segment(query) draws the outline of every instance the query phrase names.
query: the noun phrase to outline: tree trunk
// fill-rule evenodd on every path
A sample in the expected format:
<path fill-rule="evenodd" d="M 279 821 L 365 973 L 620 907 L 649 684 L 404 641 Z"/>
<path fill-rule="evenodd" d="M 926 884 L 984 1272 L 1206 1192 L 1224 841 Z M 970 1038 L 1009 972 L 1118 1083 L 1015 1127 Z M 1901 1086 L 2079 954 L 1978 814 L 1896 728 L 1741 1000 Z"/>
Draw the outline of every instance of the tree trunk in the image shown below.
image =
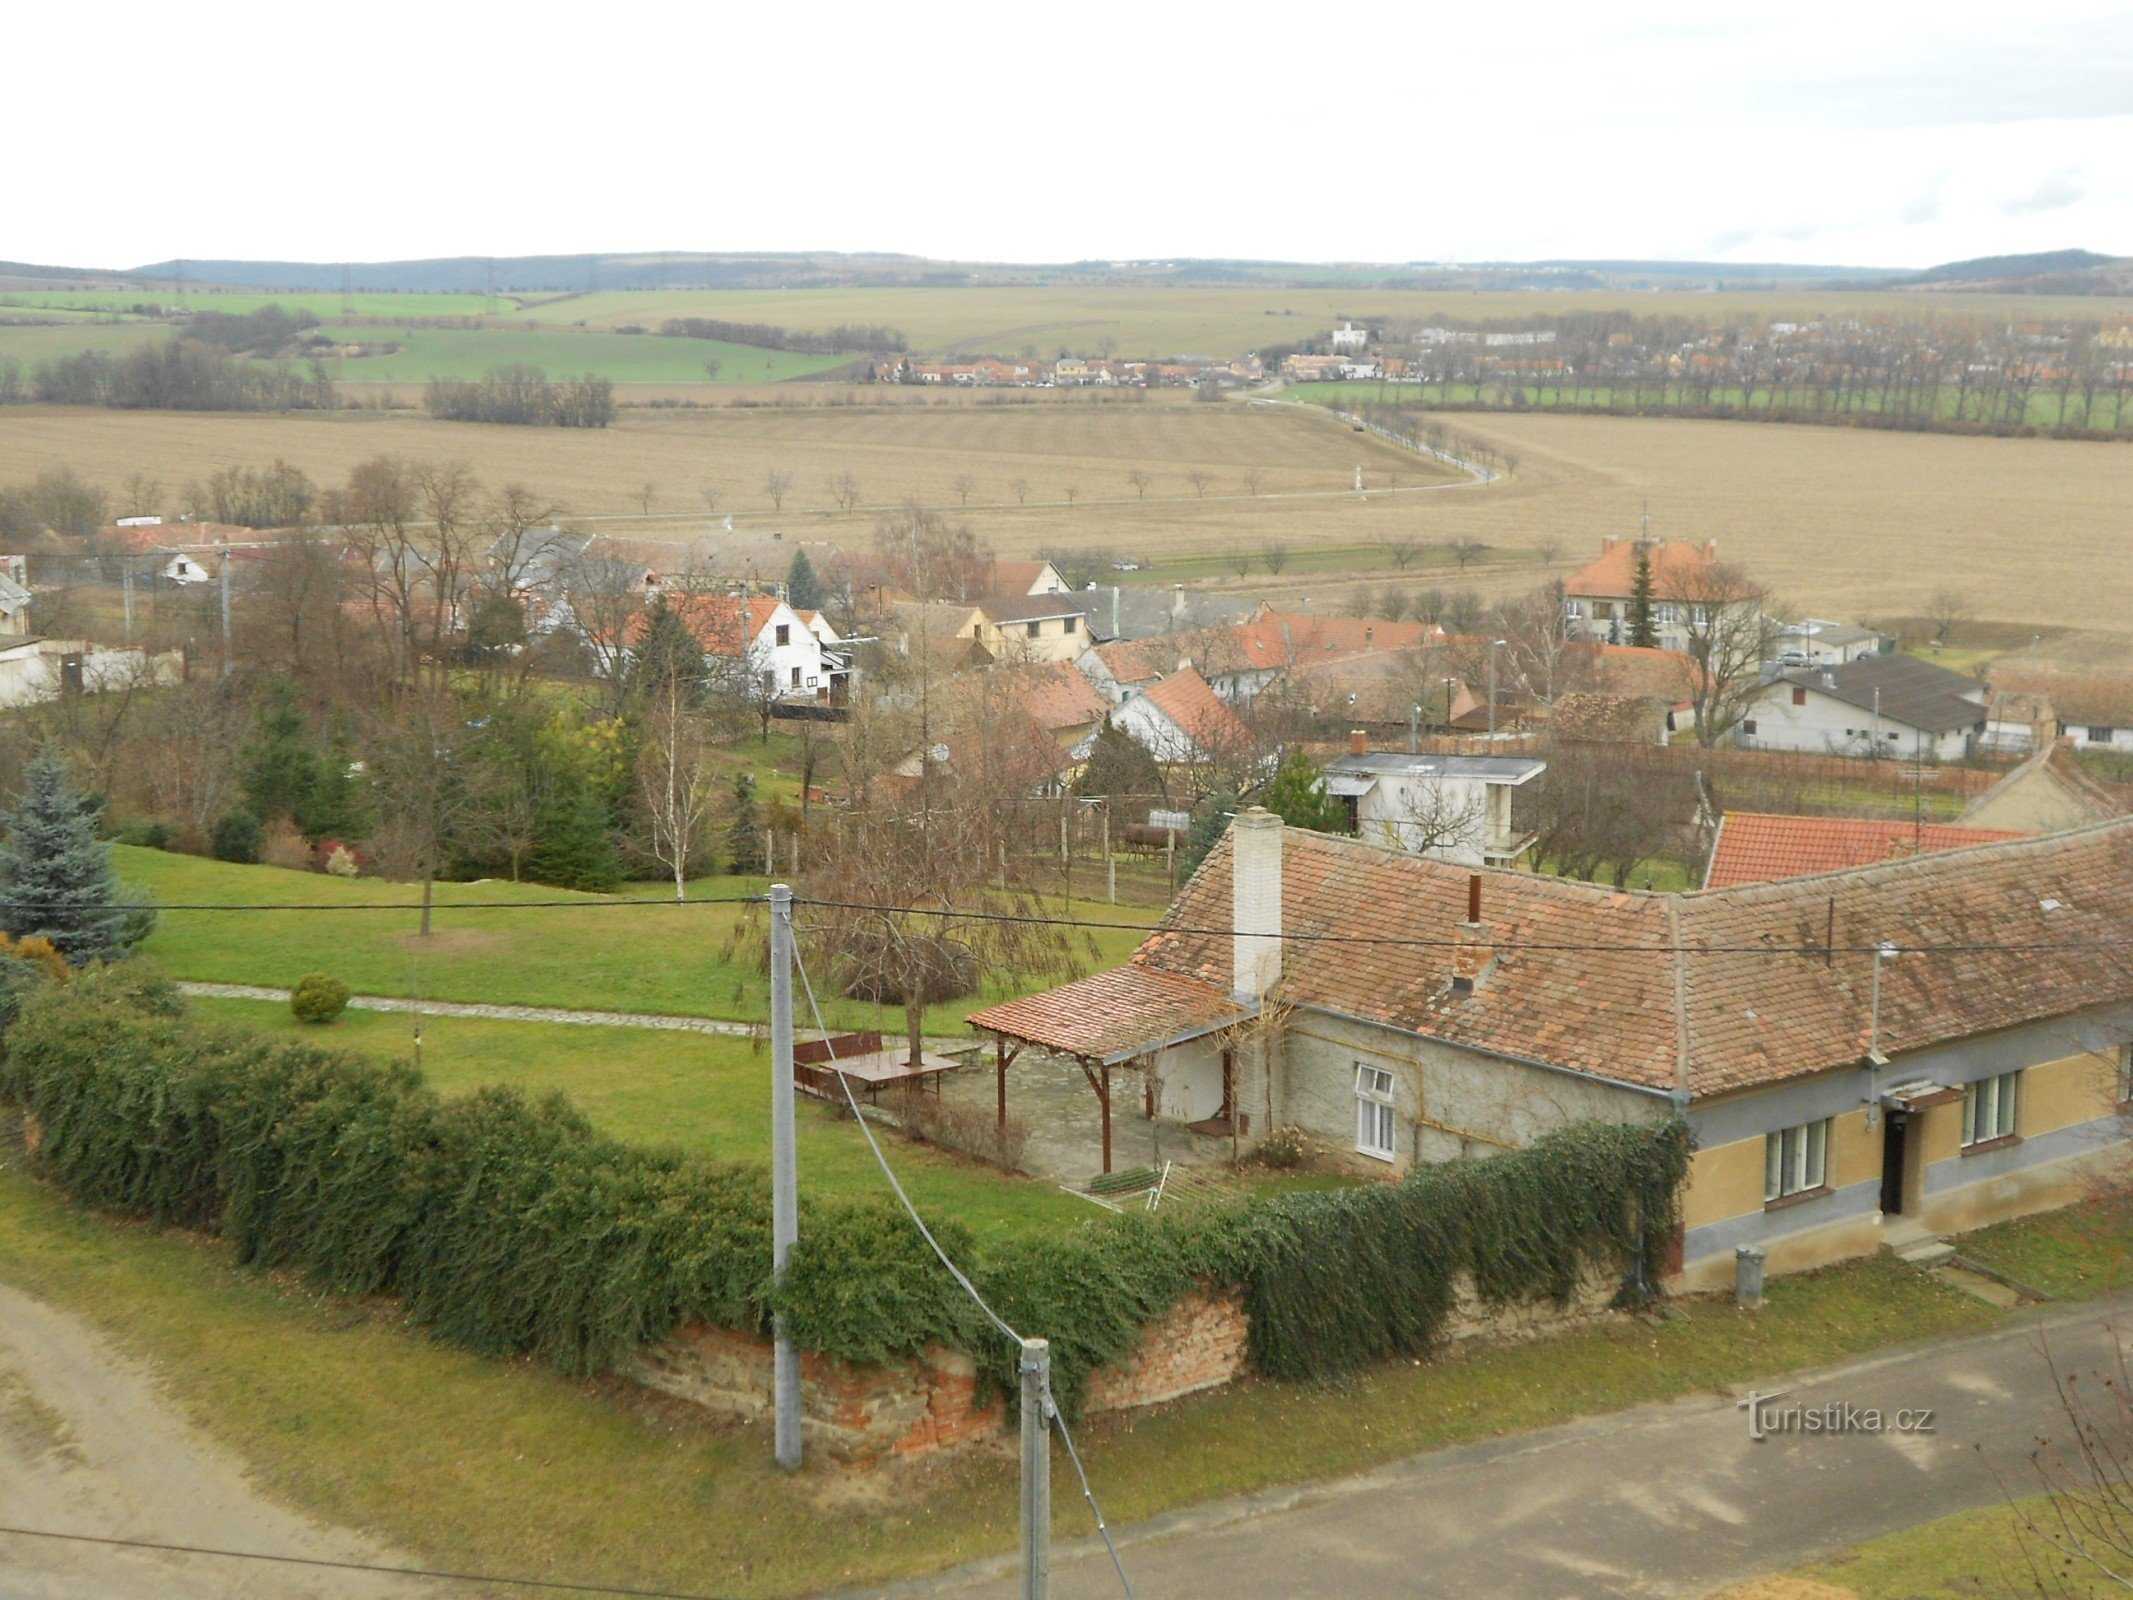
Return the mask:
<path fill-rule="evenodd" d="M 434 880 L 434 873 L 426 868 L 423 881 L 423 892 L 420 923 L 420 936 L 426 939 L 431 935 Z"/>
<path fill-rule="evenodd" d="M 925 1003 L 917 990 L 907 991 L 904 1003 L 908 1049 L 907 1064 L 915 1069 L 922 1063 L 922 1027 Z"/>

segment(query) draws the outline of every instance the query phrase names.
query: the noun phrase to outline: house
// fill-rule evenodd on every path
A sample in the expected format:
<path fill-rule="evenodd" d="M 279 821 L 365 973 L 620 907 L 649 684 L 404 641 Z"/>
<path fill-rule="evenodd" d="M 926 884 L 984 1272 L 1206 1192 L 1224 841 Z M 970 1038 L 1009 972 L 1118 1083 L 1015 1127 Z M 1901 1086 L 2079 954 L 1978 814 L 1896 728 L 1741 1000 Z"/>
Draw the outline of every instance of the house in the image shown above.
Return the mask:
<path fill-rule="evenodd" d="M 0 639 L 24 639 L 30 635 L 29 613 L 32 597 L 27 578 L 27 557 L 21 554 L 0 554 Z"/>
<path fill-rule="evenodd" d="M 1092 644 L 1122 639 L 1136 640 L 1249 621 L 1260 604 L 1251 598 L 1186 589 L 1182 583 L 1167 589 L 1096 584 L 1073 594 L 1082 609 Z"/>
<path fill-rule="evenodd" d="M 949 770 L 999 793 L 1062 794 L 1085 761 L 1109 707 L 1086 680 L 1067 663 L 1046 663 L 961 673 L 938 686 L 933 693 L 926 747 L 913 752 L 893 770 L 900 780 L 919 780 L 930 767 Z"/>
<path fill-rule="evenodd" d="M 1344 321 L 1342 326 L 1332 331 L 1329 341 L 1331 349 L 1336 352 L 1349 351 L 1359 351 L 1365 348 L 1369 341 L 1369 330 Z"/>
<path fill-rule="evenodd" d="M 1837 666 L 1867 655 L 1891 653 L 1897 641 L 1873 629 L 1824 620 L 1810 618 L 1780 626 L 1774 636 L 1777 663 L 1782 667 Z"/>
<path fill-rule="evenodd" d="M 1082 610 L 1075 598 L 1062 590 L 1013 595 L 989 596 L 973 603 L 978 616 L 973 638 L 999 660 L 1072 662 L 1086 650 L 1088 642 Z"/>
<path fill-rule="evenodd" d="M 1323 765 L 1325 792 L 1342 802 L 1356 836 L 1468 866 L 1511 865 L 1532 845 L 1532 835 L 1515 829 L 1512 810 L 1513 791 L 1539 778 L 1548 763 L 1534 758 L 1403 754 L 1369 750 L 1366 735 L 1352 735 L 1348 753 Z"/>
<path fill-rule="evenodd" d="M 1736 733 L 1741 744 L 1754 748 L 1913 760 L 1958 761 L 1969 755 L 1986 730 L 1988 685 L 1916 657 L 1875 655 L 1832 668 L 1785 671 L 1764 685 L 1748 703 Z"/>
<path fill-rule="evenodd" d="M 1757 1246 L 1779 1273 L 1912 1244 L 2074 1200 L 2133 1171 L 2126 1100 L 2133 1091 L 2133 968 L 2117 947 L 2133 911 L 2133 819 L 1764 884 L 1671 895 L 1618 890 L 1531 873 L 1471 870 L 1370 842 L 1293 830 L 1257 807 L 1241 814 L 1128 965 L 971 1014 L 971 1026 L 1001 1042 L 1071 1056 L 1107 1087 L 1119 1070 L 1140 1075 L 1161 1117 L 1253 1148 L 1272 1127 L 1293 1127 L 1383 1173 L 1519 1147 L 1575 1119 L 1648 1125 L 1683 1116 L 1695 1141 L 1672 1277 L 1689 1289 L 1731 1282 L 1736 1246 Z"/>
<path fill-rule="evenodd" d="M 2133 677 L 2013 671 L 1995 671 L 1994 687 L 2004 692 L 2023 692 L 2048 696 L 2059 735 L 2077 749 L 2101 749 L 2133 752 Z"/>
<path fill-rule="evenodd" d="M 1640 554 L 1647 559 L 1652 582 L 1652 619 L 1658 648 L 1670 652 L 1683 652 L 1690 644 L 1691 608 L 1668 597 L 1694 585 L 1718 560 L 1716 542 L 1626 540 L 1611 535 L 1603 539 L 1600 556 L 1564 582 L 1565 622 L 1572 637 L 1619 645 L 1629 643 L 1633 626 L 1631 614 Z"/>
<path fill-rule="evenodd" d="M 82 639 L 43 639 L 21 634 L 0 638 L 0 709 L 44 703 L 77 694 L 107 692 L 135 687 L 166 686 L 182 682 L 186 674 L 185 652 L 176 649 L 153 655 L 135 647 L 109 648 Z"/>
<path fill-rule="evenodd" d="M 752 675 L 762 693 L 779 700 L 841 700 L 849 663 L 825 650 L 822 640 L 785 601 L 766 595 L 676 594 L 667 597 L 667 604 L 682 619 L 707 656 Z"/>
<path fill-rule="evenodd" d="M 2129 814 L 2133 807 L 2122 802 L 2100 783 L 2065 746 L 2048 745 L 1969 802 L 1959 820 L 1966 826 L 2009 829 L 2027 833 L 2058 831 Z"/>
<path fill-rule="evenodd" d="M 986 593 L 1009 596 L 1055 595 L 1068 593 L 1071 587 L 1049 560 L 994 558 L 983 586 Z"/>
<path fill-rule="evenodd" d="M 1580 690 L 1560 694 L 1547 709 L 1546 724 L 1550 738 L 1567 742 L 1668 746 L 1674 726 L 1674 706 L 1663 696 L 1606 693 Z"/>
<path fill-rule="evenodd" d="M 1721 817 L 1702 887 L 1711 889 L 1804 876 L 2025 836 L 2023 830 L 1872 819 L 1728 812 Z"/>
<path fill-rule="evenodd" d="M 2022 754 L 2052 745 L 2056 740 L 2059 732 L 2056 710 L 2048 694 L 1995 688 L 1988 701 L 1987 728 L 1981 744 L 1993 752 Z"/>
<path fill-rule="evenodd" d="M 1211 763 L 1235 763 L 1244 757 L 1255 742 L 1251 732 L 1194 667 L 1184 666 L 1135 694 L 1109 712 L 1110 723 L 1136 740 L 1164 766 L 1193 766 Z"/>

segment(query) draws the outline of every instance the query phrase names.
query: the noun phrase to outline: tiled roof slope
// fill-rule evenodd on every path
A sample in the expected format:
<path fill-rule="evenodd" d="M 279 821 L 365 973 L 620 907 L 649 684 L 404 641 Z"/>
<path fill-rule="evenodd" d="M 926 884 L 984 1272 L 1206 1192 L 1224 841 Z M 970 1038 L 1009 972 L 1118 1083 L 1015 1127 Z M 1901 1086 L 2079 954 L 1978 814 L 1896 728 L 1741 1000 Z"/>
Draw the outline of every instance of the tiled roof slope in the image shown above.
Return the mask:
<path fill-rule="evenodd" d="M 968 1022 L 977 1029 L 997 1032 L 1047 1048 L 1104 1061 L 1125 1059 L 1149 1047 L 1149 1042 L 1188 1037 L 1244 1019 L 1255 1009 L 1232 999 L 1226 971 L 1222 982 L 1207 982 L 1138 964 L 1104 971 L 1048 990 L 972 1013 Z"/>
<path fill-rule="evenodd" d="M 1159 710 L 1206 752 L 1236 752 L 1251 744 L 1251 731 L 1217 695 L 1198 672 L 1188 666 L 1148 687 L 1142 698 Z"/>
<path fill-rule="evenodd" d="M 1860 1062 L 1869 1048 L 1870 948 L 1883 940 L 1911 950 L 1884 963 L 1881 1048 L 1890 1055 L 2133 998 L 2133 844 L 2133 819 L 1777 883 L 1675 896 L 1623 892 L 1526 873 L 1485 872 L 1483 916 L 1499 960 L 1472 995 L 1454 996 L 1448 981 L 1465 905 L 1468 869 L 1356 841 L 1288 830 L 1282 899 L 1288 931 L 1417 941 L 1411 944 L 1289 940 L 1281 998 L 1471 1046 L 1655 1090 L 1683 1089 L 1698 1099 Z M 1231 845 L 1225 838 L 1133 961 L 1226 988 L 1232 966 L 1227 936 L 1183 930 L 1229 926 Z"/>
<path fill-rule="evenodd" d="M 1919 826 L 1901 821 L 1729 812 L 1723 817 L 1703 887 L 1711 889 L 1797 877 L 2021 837 L 2015 830 L 1933 824 Z"/>

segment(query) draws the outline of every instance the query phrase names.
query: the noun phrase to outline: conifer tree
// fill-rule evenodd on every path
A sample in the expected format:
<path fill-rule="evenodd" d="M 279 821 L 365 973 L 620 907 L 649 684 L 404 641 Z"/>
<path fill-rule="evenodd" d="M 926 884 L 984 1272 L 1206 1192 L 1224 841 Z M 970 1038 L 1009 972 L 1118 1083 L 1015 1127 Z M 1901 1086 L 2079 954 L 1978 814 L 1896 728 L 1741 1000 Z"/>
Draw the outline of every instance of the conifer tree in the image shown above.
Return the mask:
<path fill-rule="evenodd" d="M 623 670 L 629 693 L 641 700 L 657 699 L 671 678 L 687 686 L 687 697 L 692 706 L 701 700 L 708 669 L 704 649 L 681 614 L 671 607 L 662 593 L 644 612 L 645 626 L 638 643 L 631 649 Z"/>
<path fill-rule="evenodd" d="M 1654 610 L 1654 585 L 1650 546 L 1640 541 L 1635 549 L 1627 644 L 1640 648 L 1655 648 L 1658 644 Z"/>
<path fill-rule="evenodd" d="M 605 805 L 591 786 L 577 783 L 542 807 L 536 825 L 536 840 L 526 864 L 527 875 L 538 882 L 580 891 L 607 892 L 621 882 L 621 867 Z"/>
<path fill-rule="evenodd" d="M 1193 811 L 1190 825 L 1177 857 L 1177 868 L 1181 877 L 1190 877 L 1225 832 L 1242 802 L 1234 791 L 1223 787 L 1203 797 Z"/>
<path fill-rule="evenodd" d="M 1336 798 L 1326 793 L 1321 769 L 1300 746 L 1286 756 L 1258 798 L 1258 803 L 1284 820 L 1290 826 L 1332 833 L 1348 832 L 1346 811 Z"/>
<path fill-rule="evenodd" d="M 736 875 L 760 875 L 767 870 L 761 813 L 755 795 L 755 781 L 751 774 L 742 772 L 735 781 L 735 810 L 728 834 L 729 870 Z"/>
<path fill-rule="evenodd" d="M 257 730 L 243 750 L 243 775 L 249 810 L 262 821 L 299 817 L 309 803 L 320 778 L 320 760 L 309 736 L 295 684 L 281 676 L 268 681 L 260 707 Z"/>
<path fill-rule="evenodd" d="M 74 790 L 58 757 L 47 752 L 30 764 L 26 789 L 6 818 L 6 839 L 0 843 L 0 927 L 16 938 L 45 937 L 74 965 L 120 958 L 151 930 L 153 914 L 122 909 L 123 895 L 112 868 L 110 847 L 97 837 L 93 807 Z"/>
<path fill-rule="evenodd" d="M 786 577 L 786 602 L 796 610 L 819 611 L 824 603 L 819 579 L 806 550 L 796 549 Z"/>

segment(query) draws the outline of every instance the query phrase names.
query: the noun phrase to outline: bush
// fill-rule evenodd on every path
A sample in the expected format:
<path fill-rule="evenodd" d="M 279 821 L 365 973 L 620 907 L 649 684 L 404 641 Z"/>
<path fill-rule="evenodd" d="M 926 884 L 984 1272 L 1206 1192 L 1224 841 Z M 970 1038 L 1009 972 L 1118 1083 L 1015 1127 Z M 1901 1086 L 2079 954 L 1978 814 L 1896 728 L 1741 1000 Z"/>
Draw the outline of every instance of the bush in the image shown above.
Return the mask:
<path fill-rule="evenodd" d="M 160 820 L 148 819 L 127 822 L 117 829 L 115 836 L 119 842 L 132 846 L 162 850 L 170 849 L 175 833 L 170 824 Z"/>
<path fill-rule="evenodd" d="M 327 1024 L 337 1019 L 346 1008 L 350 998 L 350 990 L 347 984 L 325 973 L 315 972 L 301 977 L 293 987 L 290 1001 L 291 1011 L 298 1021 L 309 1024 Z"/>
<path fill-rule="evenodd" d="M 1003 1127 L 994 1108 L 951 1100 L 915 1085 L 899 1088 L 891 1097 L 890 1108 L 903 1132 L 910 1138 L 993 1163 L 1005 1171 L 1018 1170 L 1029 1139 L 1029 1128 L 1025 1120 L 1010 1113 Z"/>
<path fill-rule="evenodd" d="M 234 809 L 224 814 L 214 825 L 211 842 L 211 852 L 215 859 L 232 863 L 255 864 L 260 860 L 262 829 L 258 818 L 248 810 Z"/>
<path fill-rule="evenodd" d="M 323 870 L 329 875 L 344 879 L 354 879 L 360 875 L 360 863 L 353 849 L 343 843 L 333 842 L 325 848 L 323 856 Z"/>
<path fill-rule="evenodd" d="M 1254 1154 L 1269 1168 L 1287 1170 L 1301 1167 L 1308 1159 L 1311 1152 L 1307 1137 L 1298 1129 L 1292 1126 L 1279 1126 L 1271 1129 Z"/>

